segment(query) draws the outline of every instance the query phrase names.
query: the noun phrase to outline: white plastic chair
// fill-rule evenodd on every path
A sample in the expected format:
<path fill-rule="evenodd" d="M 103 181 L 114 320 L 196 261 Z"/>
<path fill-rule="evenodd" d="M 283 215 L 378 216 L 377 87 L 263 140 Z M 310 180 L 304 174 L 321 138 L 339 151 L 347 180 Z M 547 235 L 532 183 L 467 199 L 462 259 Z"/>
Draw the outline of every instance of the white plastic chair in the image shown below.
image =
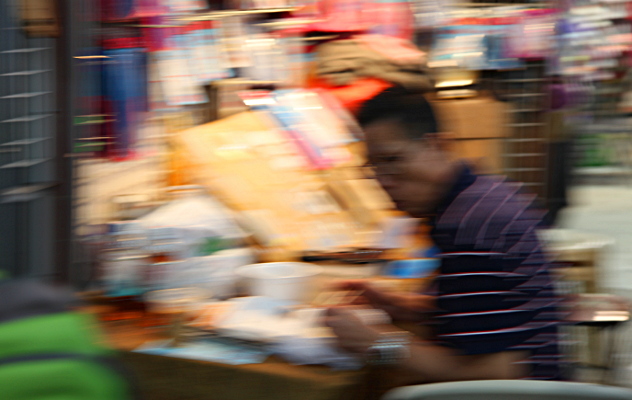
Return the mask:
<path fill-rule="evenodd" d="M 387 393 L 381 400 L 632 400 L 632 390 L 616 387 L 601 385 L 571 382 L 548 381 L 510 380 L 482 380 L 480 381 L 466 381 L 426 384 L 397 388 Z"/>

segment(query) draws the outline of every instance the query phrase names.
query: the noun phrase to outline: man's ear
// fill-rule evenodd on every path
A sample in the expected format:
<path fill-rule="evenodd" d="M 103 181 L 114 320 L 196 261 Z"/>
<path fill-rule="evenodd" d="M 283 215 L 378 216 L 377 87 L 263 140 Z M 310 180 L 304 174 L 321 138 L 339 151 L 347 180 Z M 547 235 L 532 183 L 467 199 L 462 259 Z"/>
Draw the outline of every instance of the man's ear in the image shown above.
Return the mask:
<path fill-rule="evenodd" d="M 439 140 L 446 142 L 451 142 L 456 139 L 456 136 L 451 132 L 441 132 L 435 134 L 438 136 Z"/>
<path fill-rule="evenodd" d="M 439 150 L 448 152 L 452 152 L 455 136 L 450 132 L 441 132 L 437 133 L 430 133 L 423 136 L 427 141 L 428 145 Z"/>

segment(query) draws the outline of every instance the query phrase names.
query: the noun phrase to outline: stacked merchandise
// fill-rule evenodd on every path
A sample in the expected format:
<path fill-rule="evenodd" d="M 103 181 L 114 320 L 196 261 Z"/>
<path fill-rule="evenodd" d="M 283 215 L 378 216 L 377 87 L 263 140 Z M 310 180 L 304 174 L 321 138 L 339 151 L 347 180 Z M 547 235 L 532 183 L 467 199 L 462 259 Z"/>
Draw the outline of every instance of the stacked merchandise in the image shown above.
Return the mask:
<path fill-rule="evenodd" d="M 630 14 L 628 2 L 620 1 L 608 2 L 592 1 L 586 2 L 571 1 L 563 3 L 563 13 L 557 27 L 558 39 L 558 58 L 554 64 L 556 74 L 563 75 L 567 82 L 574 83 L 576 88 L 583 89 L 583 106 L 587 106 L 598 117 L 616 114 L 623 88 L 621 84 L 629 67 L 629 56 L 632 44 L 631 35 Z M 588 95 L 589 87 L 593 87 Z"/>
<path fill-rule="evenodd" d="M 390 201 L 374 180 L 366 178 L 363 172 L 364 159 L 357 149 L 357 128 L 345 110 L 324 92 L 301 89 L 267 92 L 258 91 L 242 94 L 243 101 L 253 110 L 182 131 L 174 135 L 183 163 L 182 172 L 188 181 L 200 185 L 173 188 L 177 196 L 158 202 L 139 196 L 125 196 L 116 215 L 119 219 L 97 226 L 92 235 L 85 238 L 91 246 L 95 263 L 90 283 L 122 303 L 112 318 L 130 318 L 143 307 L 143 294 L 154 290 L 194 286 L 211 292 L 217 297 L 231 297 L 237 289 L 234 269 L 257 260 L 284 260 L 296 258 L 304 250 L 330 251 L 343 248 L 364 247 L 375 243 L 382 227 L 394 213 Z"/>
<path fill-rule="evenodd" d="M 307 249 L 323 249 L 359 245 L 366 238 L 365 234 L 375 230 L 388 214 L 391 205 L 374 180 L 364 179 L 362 168 L 363 158 L 356 148 L 356 139 L 348 124 L 349 118 L 340 106 L 336 107 L 330 97 L 314 91 L 298 89 L 244 95 L 244 101 L 252 107 L 253 111 L 241 113 L 212 123 L 195 127 L 180 133 L 175 138 L 188 163 L 187 172 L 192 182 L 204 185 L 221 201 L 240 214 L 240 220 L 254 235 L 255 241 L 265 247 L 282 249 L 291 253 Z"/>
<path fill-rule="evenodd" d="M 452 3 L 438 4 L 427 1 L 386 3 L 374 0 L 354 0 L 293 3 L 213 4 L 218 10 L 209 10 L 206 2 L 165 0 L 105 0 L 98 16 L 105 24 L 101 49 L 93 49 L 93 55 L 103 57 L 101 69 L 89 72 L 103 77 L 102 93 L 89 96 L 102 99 L 99 111 L 90 114 L 105 116 L 104 132 L 94 133 L 96 137 L 108 138 L 108 155 L 117 159 L 133 157 L 136 131 L 146 111 L 158 112 L 187 110 L 193 106 L 223 109 L 229 100 L 237 110 L 237 90 L 255 86 L 324 88 L 337 97 L 350 111 L 355 111 L 363 101 L 390 85 L 402 85 L 416 91 L 425 92 L 433 89 L 433 77 L 450 69 L 469 70 L 503 70 L 521 68 L 524 60 L 541 59 L 550 55 L 554 41 L 550 40 L 557 15 L 553 10 L 525 7 L 498 7 L 477 11 L 457 9 Z M 428 53 L 412 45 L 415 30 L 434 29 L 434 40 Z M 262 9 L 223 10 L 230 7 L 253 7 Z M 434 24 L 428 23 L 432 15 Z"/>
<path fill-rule="evenodd" d="M 168 202 L 137 219 L 112 221 L 99 227 L 92 232 L 92 250 L 97 264 L 90 284 L 95 288 L 103 290 L 107 296 L 115 298 L 136 298 L 149 291 L 190 286 L 196 286 L 201 289 L 212 290 L 217 297 L 233 295 L 235 290 L 231 268 L 253 262 L 252 252 L 242 248 L 245 235 L 236 223 L 232 213 L 213 199 L 197 191 L 190 191 L 186 194 L 171 198 Z M 232 264 L 226 267 L 225 262 L 232 260 Z"/>
<path fill-rule="evenodd" d="M 557 73 L 562 77 L 569 102 L 573 108 L 572 123 L 581 134 L 578 138 L 575 158 L 581 168 L 579 172 L 606 174 L 617 171 L 627 174 L 629 170 L 629 144 L 630 140 L 627 136 L 627 121 L 621 118 L 629 111 L 631 86 L 630 73 L 630 58 L 632 43 L 629 2 L 625 1 L 568 1 L 563 3 L 563 14 L 558 26 L 558 55 L 555 65 Z"/>
<path fill-rule="evenodd" d="M 405 87 L 412 91 L 425 92 L 432 90 L 433 85 L 426 69 L 426 54 L 419 50 L 408 40 L 383 35 L 371 34 L 358 34 L 346 39 L 331 40 L 315 47 L 315 63 L 314 72 L 309 85 L 313 87 L 323 88 L 339 99 L 350 111 L 355 112 L 364 101 L 390 86 L 397 85 Z"/>
<path fill-rule="evenodd" d="M 559 51 L 556 32 L 556 27 L 562 14 L 560 9 L 551 4 L 542 6 L 524 4 L 511 6 L 466 8 L 451 7 L 448 13 L 443 13 L 446 25 L 436 29 L 430 50 L 429 63 L 431 70 L 438 78 L 439 97 L 465 105 L 466 101 L 458 98 L 474 97 L 483 103 L 490 95 L 505 103 L 505 117 L 496 116 L 506 122 L 508 128 L 500 140 L 492 139 L 462 143 L 464 153 L 477 151 L 475 144 L 491 147 L 495 141 L 498 146 L 491 153 L 501 153 L 496 165 L 502 173 L 518 181 L 523 182 L 528 190 L 539 195 L 541 200 L 549 203 L 551 182 L 556 181 L 559 187 L 560 180 L 552 176 L 555 171 L 548 167 L 551 150 L 550 137 L 560 137 L 564 129 L 563 118 L 565 107 L 564 94 L 560 95 L 559 83 L 552 80 L 556 72 L 556 56 Z M 488 121 L 490 117 L 477 119 L 476 115 L 470 114 L 473 121 Z M 477 133 L 478 138 L 489 137 L 481 129 Z M 556 153 L 556 159 L 562 159 L 563 155 Z"/>
<path fill-rule="evenodd" d="M 506 167 L 500 156 L 516 131 L 506 127 L 539 122 L 515 122 L 519 112 L 533 112 L 533 107 L 509 106 L 478 86 L 478 72 L 524 68 L 531 61 L 549 57 L 553 48 L 551 39 L 557 14 L 554 10 L 514 6 L 464 12 L 450 5 L 410 8 L 407 2 L 386 3 L 375 0 L 351 0 L 296 4 L 264 3 L 242 4 L 238 7 L 294 7 L 257 10 L 211 10 L 199 1 L 106 1 L 102 15 L 106 22 L 101 49 L 92 54 L 101 54 L 105 61 L 95 73 L 104 78 L 101 114 L 114 117 L 102 126 L 111 158 L 134 157 L 137 129 L 147 111 L 162 115 L 174 115 L 195 106 L 225 108 L 224 98 L 250 111 L 174 132 L 170 138 L 178 183 L 200 184 L 234 214 L 235 224 L 251 234 L 250 240 L 265 248 L 282 250 L 285 258 L 305 249 L 331 249 L 361 245 L 391 214 L 392 206 L 375 181 L 365 177 L 357 132 L 348 111 L 355 112 L 362 101 L 388 86 L 400 85 L 422 93 L 438 87 L 441 95 L 433 99 L 444 127 L 455 133 L 457 152 L 473 160 L 484 173 L 502 173 Z M 430 26 L 435 32 L 431 48 L 424 52 L 412 44 L 413 33 L 429 14 L 442 16 L 445 27 Z M 500 100 L 525 99 L 524 93 L 509 92 Z M 157 239 L 176 240 L 161 231 Z M 245 94 L 233 89 L 258 88 Z M 217 99 L 211 89 L 220 90 Z M 413 9 L 421 12 L 415 20 Z"/>
<path fill-rule="evenodd" d="M 249 25 L 243 16 L 223 11 L 210 11 L 205 1 L 147 0 L 103 0 L 93 3 L 81 17 L 94 23 L 95 44 L 77 54 L 83 91 L 78 106 L 81 117 L 76 123 L 92 127 L 83 131 L 77 149 L 87 155 L 107 158 L 117 161 L 138 158 L 139 132 L 149 112 L 161 116 L 183 111 L 192 106 L 208 107 L 208 87 L 214 82 L 234 77 L 248 77 L 255 80 L 279 82 L 288 78 L 288 43 L 261 33 L 255 25 Z"/>

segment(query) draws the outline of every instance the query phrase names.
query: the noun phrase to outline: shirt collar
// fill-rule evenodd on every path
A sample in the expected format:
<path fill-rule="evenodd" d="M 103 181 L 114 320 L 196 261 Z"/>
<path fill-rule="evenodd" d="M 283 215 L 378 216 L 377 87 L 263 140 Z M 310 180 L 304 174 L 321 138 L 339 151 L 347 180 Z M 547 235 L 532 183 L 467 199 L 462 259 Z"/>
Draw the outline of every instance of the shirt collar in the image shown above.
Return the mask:
<path fill-rule="evenodd" d="M 459 172 L 457 173 L 457 177 L 454 183 L 448 192 L 443 198 L 438 206 L 434 215 L 431 219 L 431 225 L 434 225 L 437 216 L 443 213 L 458 196 L 466 189 L 474 183 L 477 177 L 466 163 L 461 163 L 459 167 Z"/>

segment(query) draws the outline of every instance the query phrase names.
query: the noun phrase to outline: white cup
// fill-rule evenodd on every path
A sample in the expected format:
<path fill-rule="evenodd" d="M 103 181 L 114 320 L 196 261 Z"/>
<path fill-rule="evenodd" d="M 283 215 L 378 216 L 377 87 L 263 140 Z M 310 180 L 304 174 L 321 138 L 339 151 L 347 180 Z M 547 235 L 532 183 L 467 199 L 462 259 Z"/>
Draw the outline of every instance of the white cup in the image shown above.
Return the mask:
<path fill-rule="evenodd" d="M 245 279 L 251 295 L 269 297 L 274 299 L 301 302 L 305 301 L 312 293 L 313 289 L 313 278 L 320 273 L 322 269 L 318 266 L 306 263 L 290 262 L 274 262 L 270 263 L 263 263 L 244 266 L 237 269 L 237 274 L 241 277 Z"/>

